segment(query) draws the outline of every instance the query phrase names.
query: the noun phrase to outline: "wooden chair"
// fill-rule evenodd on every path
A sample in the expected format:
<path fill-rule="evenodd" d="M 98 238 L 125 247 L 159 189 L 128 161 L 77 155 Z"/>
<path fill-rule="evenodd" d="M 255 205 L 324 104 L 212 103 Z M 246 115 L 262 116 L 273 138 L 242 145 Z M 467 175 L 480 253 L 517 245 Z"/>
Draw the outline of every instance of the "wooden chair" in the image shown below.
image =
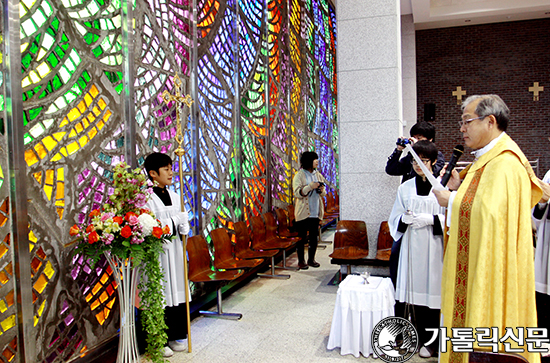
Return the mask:
<path fill-rule="evenodd" d="M 298 267 L 291 267 L 286 265 L 286 249 L 289 248 L 294 247 L 300 239 L 299 237 L 293 237 L 283 238 L 278 235 L 278 226 L 275 218 L 271 212 L 267 212 L 263 214 L 266 231 L 266 237 L 267 241 L 275 241 L 284 244 L 290 241 L 291 245 L 283 250 L 283 255 L 282 266 L 278 266 L 278 268 L 292 270 L 298 270 Z"/>
<path fill-rule="evenodd" d="M 244 271 L 240 270 L 235 270 L 219 271 L 216 269 L 212 270 L 211 265 L 211 258 L 207 242 L 202 235 L 199 235 L 188 238 L 187 244 L 187 250 L 189 261 L 189 280 L 195 283 L 204 282 L 226 282 L 234 280 L 242 275 Z M 217 312 L 205 311 L 200 311 L 204 316 L 237 320 L 242 318 L 242 314 L 234 313 L 223 313 L 222 306 L 222 293 L 220 284 L 217 290 Z"/>
<path fill-rule="evenodd" d="M 286 256 L 285 250 L 290 247 L 291 247 L 293 243 L 289 241 L 283 241 L 276 239 L 268 240 L 266 236 L 266 228 L 263 220 L 261 216 L 255 216 L 250 219 L 250 221 L 252 228 L 252 249 L 260 251 L 271 250 L 283 251 L 283 262 Z M 279 268 L 279 266 L 276 266 L 272 263 L 271 268 L 273 278 L 283 278 L 287 279 L 290 278 L 290 275 L 275 275 L 274 270 L 276 267 Z M 275 261 L 272 258 L 272 262 Z"/>
<path fill-rule="evenodd" d="M 278 225 L 278 232 L 279 236 L 286 238 L 291 237 L 298 237 L 298 233 L 295 231 L 291 231 L 289 227 L 289 221 L 286 210 L 280 208 L 276 208 L 275 211 L 277 219 Z"/>
<path fill-rule="evenodd" d="M 393 239 L 391 236 L 388 223 L 387 221 L 383 221 L 380 225 L 377 244 L 377 249 L 376 260 L 389 261 L 391 253 L 391 248 L 393 243 Z"/>
<path fill-rule="evenodd" d="M 248 268 L 252 268 L 260 265 L 263 261 L 263 259 L 236 259 L 233 255 L 233 248 L 230 237 L 226 230 L 223 228 L 219 228 L 209 232 L 214 246 L 214 265 L 216 269 L 222 270 L 226 270 Z"/>
<path fill-rule="evenodd" d="M 292 231 L 296 231 L 295 222 L 295 208 L 293 204 L 289 204 L 286 209 L 289 220 L 289 230 Z"/>
<path fill-rule="evenodd" d="M 357 260 L 363 259 L 368 256 L 368 239 L 366 225 L 364 221 L 348 220 L 342 220 L 337 223 L 336 231 L 334 237 L 334 249 L 333 253 L 329 255 L 333 260 L 337 260 L 339 265 L 347 265 L 348 273 L 349 275 L 351 272 L 351 263 Z"/>

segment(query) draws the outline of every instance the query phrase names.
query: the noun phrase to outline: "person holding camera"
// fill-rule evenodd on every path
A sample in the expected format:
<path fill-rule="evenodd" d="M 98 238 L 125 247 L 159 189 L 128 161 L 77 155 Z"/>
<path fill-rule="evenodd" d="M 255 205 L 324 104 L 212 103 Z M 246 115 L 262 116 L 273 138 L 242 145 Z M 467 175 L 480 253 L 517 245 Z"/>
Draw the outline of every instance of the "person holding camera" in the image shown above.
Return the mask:
<path fill-rule="evenodd" d="M 296 228 L 299 234 L 300 241 L 297 244 L 297 251 L 299 266 L 300 269 L 308 269 L 310 266 L 316 268 L 321 265 L 315 260 L 318 238 L 319 224 L 324 215 L 324 209 L 323 198 L 326 194 L 325 186 L 327 181 L 317 169 L 319 163 L 317 154 L 312 151 L 307 151 L 302 153 L 300 158 L 301 168 L 296 174 L 293 179 L 293 192 L 295 200 L 295 212 Z M 306 241 L 308 242 L 308 262 L 305 261 L 304 248 Z"/>
<path fill-rule="evenodd" d="M 418 141 L 425 140 L 432 142 L 435 140 L 435 128 L 431 123 L 423 121 L 413 125 L 410 131 L 411 138 L 405 138 L 401 137 L 397 140 L 395 149 L 388 159 L 385 170 L 388 175 L 395 176 L 402 176 L 402 183 L 409 179 L 413 178 L 417 175 L 411 165 L 412 157 L 409 153 L 401 159 L 402 153 L 407 144 L 413 144 Z M 439 150 L 438 152 L 437 161 L 433 169 L 434 175 L 439 176 L 439 173 L 446 163 L 443 155 Z"/>

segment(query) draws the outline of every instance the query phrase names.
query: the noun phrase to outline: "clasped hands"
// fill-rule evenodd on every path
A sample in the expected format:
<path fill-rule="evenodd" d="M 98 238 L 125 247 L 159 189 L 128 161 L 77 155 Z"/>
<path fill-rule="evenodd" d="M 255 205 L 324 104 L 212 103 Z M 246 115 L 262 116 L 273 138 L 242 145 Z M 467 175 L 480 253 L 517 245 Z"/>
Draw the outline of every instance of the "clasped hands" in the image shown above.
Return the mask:
<path fill-rule="evenodd" d="M 414 229 L 422 228 L 423 227 L 434 224 L 434 216 L 430 214 L 426 213 L 406 213 L 402 215 L 401 220 L 404 223 L 410 225 Z"/>
<path fill-rule="evenodd" d="M 180 212 L 172 216 L 172 219 L 178 231 L 181 235 L 186 235 L 188 234 L 190 229 L 188 219 L 188 213 L 186 212 Z"/>

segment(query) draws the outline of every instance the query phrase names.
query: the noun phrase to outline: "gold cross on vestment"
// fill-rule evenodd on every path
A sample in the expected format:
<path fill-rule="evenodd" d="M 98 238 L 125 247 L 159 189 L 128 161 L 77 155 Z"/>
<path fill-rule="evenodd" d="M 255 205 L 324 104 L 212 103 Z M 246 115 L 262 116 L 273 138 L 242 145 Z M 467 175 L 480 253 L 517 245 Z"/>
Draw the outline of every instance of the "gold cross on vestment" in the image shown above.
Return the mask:
<path fill-rule="evenodd" d="M 462 90 L 461 86 L 457 86 L 457 89 L 454 91 L 452 93 L 453 96 L 457 97 L 457 103 L 458 105 L 462 104 L 462 96 L 466 95 L 466 91 L 464 90 Z"/>
<path fill-rule="evenodd" d="M 533 92 L 533 100 L 535 101 L 539 101 L 539 92 L 545 91 L 543 86 L 539 86 L 539 82 L 534 82 L 533 86 L 531 87 L 529 87 L 529 92 Z"/>
<path fill-rule="evenodd" d="M 171 102 L 176 102 L 176 115 L 177 127 L 175 139 L 178 143 L 178 147 L 175 151 L 176 155 L 180 156 L 179 153 L 183 154 L 183 149 L 181 145 L 183 141 L 183 136 L 181 128 L 180 111 L 180 105 L 183 103 L 190 107 L 192 106 L 193 100 L 189 94 L 183 96 L 181 92 L 182 83 L 178 75 L 176 73 L 173 79 L 174 88 L 173 91 L 176 93 L 172 94 L 166 90 L 162 93 L 163 100 L 167 105 Z"/>

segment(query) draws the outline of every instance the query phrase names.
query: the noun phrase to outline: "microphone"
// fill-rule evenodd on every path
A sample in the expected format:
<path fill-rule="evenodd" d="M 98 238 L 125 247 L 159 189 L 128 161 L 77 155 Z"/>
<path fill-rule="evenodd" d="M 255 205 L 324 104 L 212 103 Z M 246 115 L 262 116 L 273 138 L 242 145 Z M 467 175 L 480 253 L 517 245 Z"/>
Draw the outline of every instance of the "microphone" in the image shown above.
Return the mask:
<path fill-rule="evenodd" d="M 452 171 L 455 167 L 459 159 L 462 155 L 464 151 L 464 146 L 460 145 L 456 145 L 453 151 L 450 161 L 447 166 L 446 170 L 443 176 L 442 175 L 441 183 L 443 187 L 445 187 L 449 180 L 451 176 Z"/>

